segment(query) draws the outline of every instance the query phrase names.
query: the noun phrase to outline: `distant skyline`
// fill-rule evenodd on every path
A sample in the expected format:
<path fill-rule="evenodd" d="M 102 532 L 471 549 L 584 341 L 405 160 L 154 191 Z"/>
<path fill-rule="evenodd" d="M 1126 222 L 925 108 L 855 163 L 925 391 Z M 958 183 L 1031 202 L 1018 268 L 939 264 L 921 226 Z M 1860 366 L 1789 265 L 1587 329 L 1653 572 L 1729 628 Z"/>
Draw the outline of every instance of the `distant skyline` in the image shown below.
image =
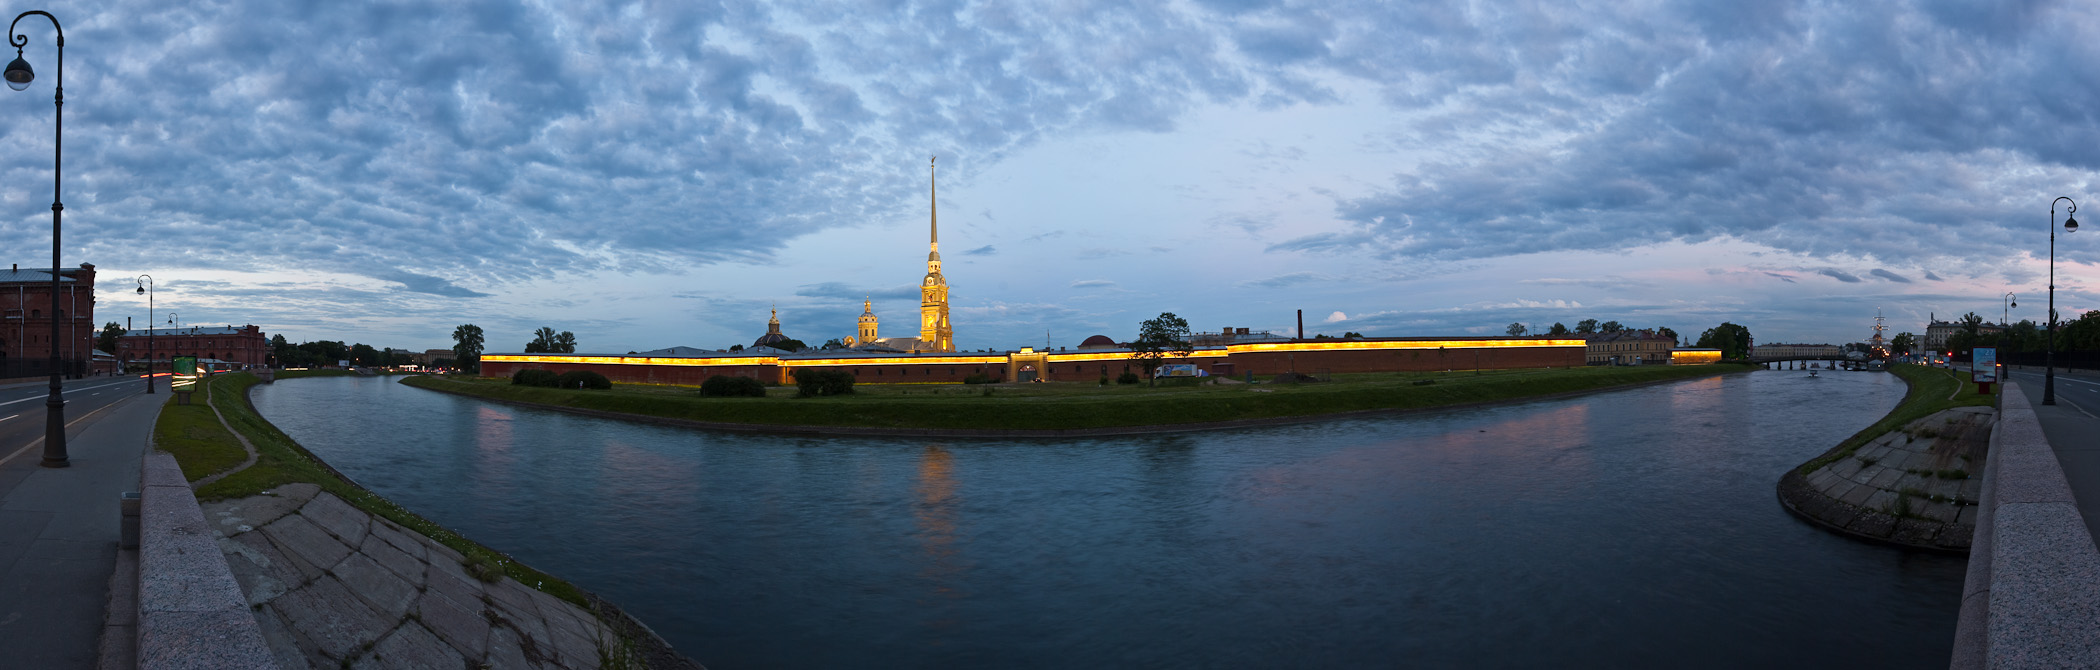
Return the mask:
<path fill-rule="evenodd" d="M 117 0 L 49 8 L 66 27 L 65 264 L 99 266 L 97 319 L 144 326 L 146 306 L 127 278 L 151 272 L 160 316 L 176 311 L 185 325 L 256 324 L 295 341 L 329 339 L 416 350 L 445 346 L 458 323 L 484 327 L 490 352 L 519 351 L 540 325 L 574 332 L 586 353 L 750 344 L 778 304 L 784 333 L 813 345 L 850 334 L 867 295 L 889 336 L 913 334 L 927 232 L 926 157 L 940 156 L 942 249 L 959 349 L 1076 345 L 1090 335 L 1132 338 L 1140 321 L 1170 310 L 1204 331 L 1230 326 L 1288 332 L 1302 308 L 1308 334 L 1497 335 L 1512 321 L 1539 328 L 1591 318 L 1696 335 L 1726 320 L 1747 326 L 1761 342 L 1847 342 L 1868 337 L 1878 308 L 1895 334 L 1971 311 L 1997 321 L 2004 292 L 2020 295 L 2011 320 L 2043 320 L 2050 200 L 2063 194 L 2097 206 L 2100 91 L 2081 84 L 2100 75 L 2100 5 L 1977 1 L 1817 4 L 1182 1 L 1169 3 L 614 3 L 178 4 Z M 28 268 L 49 260 L 53 45 L 48 25 L 23 22 L 24 55 L 40 75 L 25 93 L 1 92 L 0 241 Z M 2058 238 L 2058 309 L 2067 319 L 2100 305 L 2093 278 L 2100 244 L 2093 231 Z"/>

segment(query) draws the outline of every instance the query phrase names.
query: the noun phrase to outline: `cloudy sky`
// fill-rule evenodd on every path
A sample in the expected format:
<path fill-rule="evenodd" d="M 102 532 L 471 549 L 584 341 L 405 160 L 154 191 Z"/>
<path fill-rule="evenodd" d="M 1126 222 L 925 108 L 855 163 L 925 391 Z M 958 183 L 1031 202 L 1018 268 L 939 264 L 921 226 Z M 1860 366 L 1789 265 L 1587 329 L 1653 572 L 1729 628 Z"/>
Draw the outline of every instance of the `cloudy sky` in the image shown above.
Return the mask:
<path fill-rule="evenodd" d="M 417 349 L 446 346 L 457 323 L 482 325 L 494 351 L 518 351 L 537 325 L 574 331 L 586 352 L 749 343 L 776 304 L 788 334 L 813 343 L 850 334 L 865 295 L 895 335 L 911 335 L 927 234 L 927 157 L 940 156 L 942 246 L 961 348 L 1071 345 L 1096 332 L 1127 339 L 1141 320 L 1171 310 L 1205 331 L 1230 326 L 1287 331 L 1302 308 L 1308 332 L 1403 336 L 1478 334 L 1592 318 L 1695 334 L 1724 320 L 1747 325 L 1761 341 L 1848 341 L 1865 337 L 1878 309 L 1896 330 L 1920 330 L 1929 313 L 1999 316 L 2006 291 L 2021 296 L 2012 318 L 2042 318 L 2052 198 L 2088 198 L 2100 153 L 2100 5 L 1999 0 L 1867 3 L 1066 1 L 970 2 L 180 2 L 113 0 L 47 6 L 66 27 L 65 264 L 95 263 L 103 274 L 98 320 L 147 319 L 129 276 L 154 275 L 158 310 L 188 325 L 260 324 L 268 332 Z M 26 92 L 0 96 L 0 222 L 15 264 L 48 263 L 53 29 L 34 17 L 18 24 L 39 77 Z M 2059 310 L 2069 316 L 2100 307 L 2098 230 L 2058 240 Z"/>

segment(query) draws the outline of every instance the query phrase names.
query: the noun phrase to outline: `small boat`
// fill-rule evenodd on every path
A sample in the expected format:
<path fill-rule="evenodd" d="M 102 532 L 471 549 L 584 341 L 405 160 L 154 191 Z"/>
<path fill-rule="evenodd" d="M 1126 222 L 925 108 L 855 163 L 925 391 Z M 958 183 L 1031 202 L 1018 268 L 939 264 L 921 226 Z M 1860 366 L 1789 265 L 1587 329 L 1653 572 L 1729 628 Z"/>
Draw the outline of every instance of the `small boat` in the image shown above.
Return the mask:
<path fill-rule="evenodd" d="M 1811 369 L 1808 377 L 1813 378 L 1818 378 L 1818 374 L 1816 370 Z"/>

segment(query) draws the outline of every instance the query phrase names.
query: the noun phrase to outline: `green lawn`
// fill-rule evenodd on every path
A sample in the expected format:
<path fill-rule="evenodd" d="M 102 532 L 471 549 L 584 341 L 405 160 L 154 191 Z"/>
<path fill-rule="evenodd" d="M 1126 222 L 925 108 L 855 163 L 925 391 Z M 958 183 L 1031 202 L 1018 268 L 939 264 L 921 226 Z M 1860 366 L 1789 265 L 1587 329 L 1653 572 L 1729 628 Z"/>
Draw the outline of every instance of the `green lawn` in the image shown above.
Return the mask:
<path fill-rule="evenodd" d="M 1474 372 L 1336 375 L 1332 381 L 1300 384 L 1206 384 L 1152 388 L 1141 385 L 1066 383 L 976 385 L 950 384 L 859 384 L 852 395 L 795 399 L 793 386 L 772 388 L 766 398 L 702 398 L 694 387 L 618 384 L 610 392 L 513 386 L 507 380 L 451 376 L 409 378 L 403 384 L 499 400 L 694 421 L 785 426 L 837 426 L 930 429 L 1054 430 L 1150 426 L 1317 415 L 1351 411 L 1415 409 L 1506 400 L 1751 370 L 1747 365 L 1600 367 Z"/>
<path fill-rule="evenodd" d="M 1856 433 L 1821 456 L 1802 465 L 1796 470 L 1805 476 L 1828 464 L 1852 455 L 1860 446 L 1916 420 L 1950 408 L 1965 406 L 1996 406 L 1997 395 L 1980 395 L 1975 384 L 1968 382 L 1968 372 L 1908 364 L 1892 364 L 1888 370 L 1907 381 L 1909 387 L 1904 399 L 1879 421 Z M 1993 388 L 2002 391 L 2003 385 Z"/>

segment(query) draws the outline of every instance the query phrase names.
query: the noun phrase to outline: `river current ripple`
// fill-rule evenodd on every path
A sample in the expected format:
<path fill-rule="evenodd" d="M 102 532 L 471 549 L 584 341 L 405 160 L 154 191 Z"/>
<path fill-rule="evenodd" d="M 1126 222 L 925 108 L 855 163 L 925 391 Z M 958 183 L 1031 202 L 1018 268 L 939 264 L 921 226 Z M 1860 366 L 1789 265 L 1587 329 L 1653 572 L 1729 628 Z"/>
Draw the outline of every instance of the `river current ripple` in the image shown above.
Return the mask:
<path fill-rule="evenodd" d="M 1796 521 L 1774 499 L 1777 476 L 1882 416 L 1905 391 L 1889 374 L 1760 371 L 1553 400 L 1380 418 L 1155 436 L 1044 440 L 836 438 L 752 435 L 669 428 L 512 407 L 406 387 L 385 378 L 309 378 L 255 387 L 252 398 L 267 418 L 350 477 L 418 513 L 619 603 L 691 657 L 711 667 L 974 666 L 1519 666 L 1876 667 L 1944 665 L 1950 652 L 1965 560 L 1849 541 Z"/>

